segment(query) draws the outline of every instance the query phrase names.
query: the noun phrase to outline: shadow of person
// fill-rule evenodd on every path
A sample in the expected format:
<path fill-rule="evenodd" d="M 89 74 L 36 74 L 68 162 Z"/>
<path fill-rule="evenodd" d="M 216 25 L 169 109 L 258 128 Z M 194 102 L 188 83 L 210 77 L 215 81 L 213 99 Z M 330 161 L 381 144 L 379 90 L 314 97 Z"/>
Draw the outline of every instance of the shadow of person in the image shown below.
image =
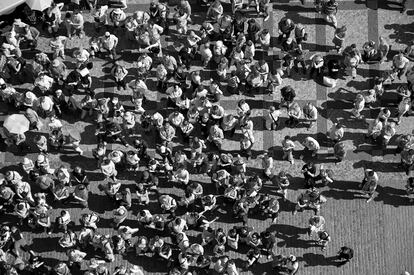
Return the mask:
<path fill-rule="evenodd" d="M 321 254 L 310 253 L 306 253 L 301 257 L 297 257 L 298 261 L 302 261 L 305 262 L 303 267 L 320 266 L 338 266 L 339 262 L 337 262 L 337 258 L 336 256 L 326 257 L 325 256 Z"/>

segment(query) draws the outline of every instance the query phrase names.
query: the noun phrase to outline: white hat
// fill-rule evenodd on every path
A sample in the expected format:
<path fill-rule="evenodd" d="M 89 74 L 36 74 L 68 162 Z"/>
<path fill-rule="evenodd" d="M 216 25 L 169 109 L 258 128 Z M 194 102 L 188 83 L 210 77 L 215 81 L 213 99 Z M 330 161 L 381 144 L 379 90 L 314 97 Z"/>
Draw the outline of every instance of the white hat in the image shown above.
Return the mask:
<path fill-rule="evenodd" d="M 26 106 L 33 106 L 34 101 L 36 98 L 35 94 L 34 94 L 31 92 L 26 92 L 23 104 Z"/>
<path fill-rule="evenodd" d="M 107 32 L 105 32 L 105 36 L 108 37 L 110 36 L 110 34 L 107 30 Z"/>
<path fill-rule="evenodd" d="M 124 215 L 125 214 L 125 210 L 122 206 L 121 208 L 118 208 L 117 211 L 118 215 Z"/>
<path fill-rule="evenodd" d="M 161 146 L 160 148 L 160 152 L 163 153 L 167 152 L 166 151 L 166 147 L 165 146 Z"/>
<path fill-rule="evenodd" d="M 120 14 L 122 13 L 122 10 L 119 8 L 117 8 L 113 10 L 113 13 Z"/>
<path fill-rule="evenodd" d="M 54 67 L 58 67 L 60 64 L 60 63 L 59 59 L 53 59 L 52 64 L 50 64 Z"/>
<path fill-rule="evenodd" d="M 39 154 L 37 158 L 37 162 L 41 162 L 40 163 L 45 161 L 45 156 L 43 154 Z"/>
<path fill-rule="evenodd" d="M 25 157 L 24 156 L 22 164 L 24 168 L 25 167 L 33 165 L 33 163 L 29 158 Z"/>
<path fill-rule="evenodd" d="M 51 110 L 53 106 L 53 101 L 49 98 L 51 97 L 44 97 L 44 98 L 41 103 L 40 105 L 43 110 L 47 111 Z"/>

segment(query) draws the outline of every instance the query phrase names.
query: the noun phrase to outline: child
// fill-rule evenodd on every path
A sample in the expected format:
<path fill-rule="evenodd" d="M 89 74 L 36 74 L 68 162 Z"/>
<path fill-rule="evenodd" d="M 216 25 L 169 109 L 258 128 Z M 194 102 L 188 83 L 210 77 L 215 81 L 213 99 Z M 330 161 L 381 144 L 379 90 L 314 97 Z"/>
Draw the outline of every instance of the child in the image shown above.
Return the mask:
<path fill-rule="evenodd" d="M 387 61 L 387 56 L 391 48 L 391 47 L 384 37 L 380 36 L 379 39 L 378 52 L 379 50 L 380 56 L 381 57 L 380 64 L 381 64 L 385 61 Z"/>
<path fill-rule="evenodd" d="M 328 233 L 324 230 L 322 231 L 320 231 L 317 233 L 318 237 L 317 243 L 320 247 L 321 245 L 321 250 L 324 251 L 326 250 L 328 244 L 331 240 L 331 238 Z"/>
<path fill-rule="evenodd" d="M 288 199 L 287 198 L 287 188 L 290 184 L 290 183 L 285 171 L 280 171 L 278 175 L 273 176 L 271 180 L 274 185 L 275 185 L 277 189 L 276 190 L 277 193 L 282 195 L 284 200 Z"/>
<path fill-rule="evenodd" d="M 401 101 L 398 106 L 398 118 L 397 125 L 399 125 L 401 123 L 402 119 L 403 116 L 409 113 L 410 110 L 412 105 L 411 101 L 409 97 L 404 97 Z"/>
<path fill-rule="evenodd" d="M 63 36 L 59 36 L 55 34 L 54 35 L 54 36 L 50 42 L 49 44 L 53 52 L 53 59 L 55 59 L 59 57 L 60 56 L 64 61 L 65 57 L 65 46 L 66 40 L 67 38 Z"/>
<path fill-rule="evenodd" d="M 342 26 L 341 28 L 337 28 L 335 31 L 334 37 L 332 41 L 335 46 L 336 49 L 338 53 L 341 53 L 344 41 L 346 34 L 347 29 L 346 26 Z"/>
<path fill-rule="evenodd" d="M 323 165 L 320 166 L 319 178 L 321 178 L 322 183 L 325 187 L 326 186 L 330 183 L 333 183 L 333 179 L 331 178 L 332 170 L 328 169 L 325 169 Z"/>

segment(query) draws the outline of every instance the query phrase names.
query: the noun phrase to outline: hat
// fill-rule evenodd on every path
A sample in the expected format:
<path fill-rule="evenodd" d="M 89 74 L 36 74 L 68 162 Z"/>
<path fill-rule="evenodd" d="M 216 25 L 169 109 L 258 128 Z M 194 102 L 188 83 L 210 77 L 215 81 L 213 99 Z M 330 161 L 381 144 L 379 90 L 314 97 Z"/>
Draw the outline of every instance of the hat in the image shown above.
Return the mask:
<path fill-rule="evenodd" d="M 287 44 L 291 44 L 293 41 L 293 40 L 290 36 L 286 41 Z"/>
<path fill-rule="evenodd" d="M 43 110 L 48 111 L 52 109 L 53 105 L 53 101 L 48 97 L 44 97 L 44 98 L 41 103 L 40 105 Z"/>
<path fill-rule="evenodd" d="M 296 256 L 292 255 L 289 255 L 288 259 L 292 261 L 296 261 L 297 260 Z"/>
<path fill-rule="evenodd" d="M 166 11 L 167 7 L 166 9 L 166 6 L 160 3 L 159 2 L 158 7 L 159 11 L 162 12 Z"/>
<path fill-rule="evenodd" d="M 53 67 L 57 67 L 61 64 L 60 63 L 59 59 L 54 59 L 51 64 Z"/>
<path fill-rule="evenodd" d="M 230 160 L 229 156 L 226 154 L 222 153 L 220 156 L 220 159 L 224 162 L 229 162 Z"/>
<path fill-rule="evenodd" d="M 124 215 L 126 211 L 125 210 L 123 207 L 122 208 L 118 208 L 117 211 L 118 215 Z"/>
<path fill-rule="evenodd" d="M 160 148 L 160 152 L 164 154 L 166 151 L 166 147 L 165 146 L 161 146 Z"/>
<path fill-rule="evenodd" d="M 33 106 L 34 101 L 36 97 L 32 92 L 26 92 L 24 100 L 23 105 L 31 107 L 32 106 Z"/>
<path fill-rule="evenodd" d="M 39 154 L 37 158 L 37 162 L 41 162 L 40 163 L 45 161 L 45 156 L 43 154 Z"/>
<path fill-rule="evenodd" d="M 113 10 L 113 13 L 117 14 L 121 14 L 123 11 L 119 8 L 117 8 Z"/>
<path fill-rule="evenodd" d="M 322 56 L 318 55 L 316 55 L 315 58 L 315 62 L 319 62 L 323 61 L 323 60 Z"/>
<path fill-rule="evenodd" d="M 33 167 L 33 163 L 29 158 L 25 157 L 24 156 L 22 164 L 23 168 L 28 169 L 28 168 L 32 168 Z"/>
<path fill-rule="evenodd" d="M 113 97 L 112 99 L 112 103 L 115 104 L 117 104 L 119 101 L 118 97 Z"/>
<path fill-rule="evenodd" d="M 107 33 L 106 31 L 104 35 L 107 37 L 111 36 L 110 35 L 110 34 L 107 30 Z"/>
<path fill-rule="evenodd" d="M 64 92 L 60 89 L 59 89 L 55 91 L 56 94 L 59 95 L 57 94 L 61 94 Z"/>
<path fill-rule="evenodd" d="M 243 158 L 239 158 L 233 163 L 236 165 L 241 165 L 245 164 L 245 163 Z"/>

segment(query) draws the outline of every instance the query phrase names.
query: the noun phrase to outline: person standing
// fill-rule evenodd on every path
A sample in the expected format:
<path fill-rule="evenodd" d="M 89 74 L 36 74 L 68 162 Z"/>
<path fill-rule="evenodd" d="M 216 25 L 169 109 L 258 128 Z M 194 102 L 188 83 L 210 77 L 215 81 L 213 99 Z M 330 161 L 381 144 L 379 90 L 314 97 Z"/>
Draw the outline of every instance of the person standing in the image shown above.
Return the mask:
<path fill-rule="evenodd" d="M 115 63 L 111 71 L 111 73 L 115 80 L 116 86 L 117 84 L 117 90 L 120 91 L 121 89 L 126 90 L 126 87 L 125 78 L 128 74 L 128 70 L 118 62 L 115 62 Z"/>
<path fill-rule="evenodd" d="M 337 254 L 336 260 L 337 264 L 338 267 L 343 265 L 349 262 L 353 257 L 354 253 L 353 249 L 346 246 L 342 246 L 344 247 L 341 247 Z"/>
<path fill-rule="evenodd" d="M 60 56 L 63 59 L 65 59 L 65 45 L 67 38 L 64 36 L 60 36 L 56 34 L 54 34 L 52 39 L 49 44 L 53 52 L 53 59 L 55 59 Z"/>
<path fill-rule="evenodd" d="M 364 172 L 364 178 L 361 184 L 359 184 L 359 187 L 362 188 L 363 195 L 361 196 L 367 197 L 367 201 L 365 202 L 369 203 L 374 197 L 374 194 L 378 184 L 378 176 L 376 172 L 371 169 L 365 169 Z"/>
<path fill-rule="evenodd" d="M 293 141 L 290 136 L 285 136 L 284 140 L 282 140 L 282 146 L 283 154 L 282 159 L 286 159 L 292 164 L 294 164 L 293 151 L 295 147 L 295 145 Z"/>
<path fill-rule="evenodd" d="M 325 21 L 326 21 L 331 24 L 336 30 L 337 26 L 337 20 L 336 16 L 338 8 L 338 4 L 336 0 L 323 0 L 322 5 L 322 9 L 321 11 L 324 17 Z"/>
<path fill-rule="evenodd" d="M 116 55 L 116 48 L 118 44 L 118 39 L 115 35 L 108 33 L 110 32 L 105 32 L 104 36 L 101 36 L 99 39 L 102 46 L 100 47 L 99 51 L 102 52 L 109 52 L 109 58 L 111 59 L 115 59 Z M 90 55 L 94 56 L 94 53 Z"/>

